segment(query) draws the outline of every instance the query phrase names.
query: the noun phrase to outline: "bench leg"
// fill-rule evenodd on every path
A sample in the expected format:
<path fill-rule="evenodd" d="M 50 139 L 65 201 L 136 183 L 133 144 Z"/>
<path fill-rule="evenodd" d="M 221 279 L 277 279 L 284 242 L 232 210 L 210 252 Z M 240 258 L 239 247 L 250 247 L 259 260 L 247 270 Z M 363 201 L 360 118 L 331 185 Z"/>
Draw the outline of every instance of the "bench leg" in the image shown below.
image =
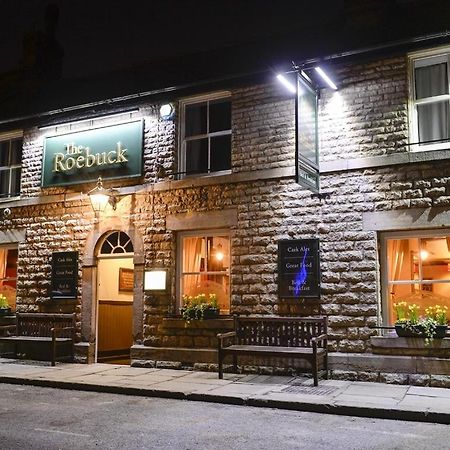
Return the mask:
<path fill-rule="evenodd" d="M 234 373 L 237 373 L 237 355 L 233 355 L 233 369 Z"/>
<path fill-rule="evenodd" d="M 314 386 L 318 386 L 318 362 L 317 357 L 313 362 L 312 367 L 313 365 L 313 370 Z"/>
<path fill-rule="evenodd" d="M 223 355 L 221 351 L 219 351 L 218 354 L 218 371 L 219 379 L 223 379 Z"/>
<path fill-rule="evenodd" d="M 324 359 L 325 378 L 327 381 L 328 379 L 328 361 L 327 354 L 325 354 Z"/>

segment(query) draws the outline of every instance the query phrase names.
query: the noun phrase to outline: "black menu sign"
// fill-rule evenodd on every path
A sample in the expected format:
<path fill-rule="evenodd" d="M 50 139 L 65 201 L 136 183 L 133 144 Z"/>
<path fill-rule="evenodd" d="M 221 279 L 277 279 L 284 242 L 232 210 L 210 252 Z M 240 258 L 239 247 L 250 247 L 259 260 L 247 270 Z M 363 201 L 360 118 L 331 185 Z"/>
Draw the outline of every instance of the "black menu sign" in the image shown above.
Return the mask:
<path fill-rule="evenodd" d="M 77 299 L 78 269 L 78 252 L 54 252 L 52 255 L 52 267 L 51 290 L 51 298 L 56 299 Z"/>
<path fill-rule="evenodd" d="M 278 290 L 280 298 L 295 298 L 320 297 L 319 245 L 319 239 L 300 239 L 298 240 L 283 240 L 278 242 Z"/>

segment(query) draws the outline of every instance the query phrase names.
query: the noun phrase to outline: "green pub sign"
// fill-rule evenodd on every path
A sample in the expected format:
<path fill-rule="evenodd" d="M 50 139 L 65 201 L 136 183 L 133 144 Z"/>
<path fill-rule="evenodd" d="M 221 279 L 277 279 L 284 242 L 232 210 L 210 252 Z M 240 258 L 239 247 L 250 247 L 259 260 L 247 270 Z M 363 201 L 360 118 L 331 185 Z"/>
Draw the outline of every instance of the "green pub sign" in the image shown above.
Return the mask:
<path fill-rule="evenodd" d="M 100 175 L 104 179 L 111 179 L 137 177 L 142 176 L 143 124 L 140 120 L 100 128 L 49 137 L 45 137 L 42 177 L 42 187 L 61 186 L 96 181 Z"/>

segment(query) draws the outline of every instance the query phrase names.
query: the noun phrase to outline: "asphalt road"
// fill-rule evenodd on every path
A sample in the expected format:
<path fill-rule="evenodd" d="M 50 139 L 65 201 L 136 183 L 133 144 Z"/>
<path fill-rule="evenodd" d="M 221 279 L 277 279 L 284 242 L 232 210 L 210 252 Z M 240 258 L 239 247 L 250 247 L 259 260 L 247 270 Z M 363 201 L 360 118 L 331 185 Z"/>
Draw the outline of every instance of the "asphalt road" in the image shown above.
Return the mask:
<path fill-rule="evenodd" d="M 450 429 L 448 425 L 361 418 L 217 404 L 96 393 L 24 386 L 0 384 L 0 446 L 1 450 L 18 449 L 175 449 L 179 450 L 196 449 L 243 449 L 247 450 L 256 449 L 346 449 L 402 449 L 427 450 L 449 449 Z"/>

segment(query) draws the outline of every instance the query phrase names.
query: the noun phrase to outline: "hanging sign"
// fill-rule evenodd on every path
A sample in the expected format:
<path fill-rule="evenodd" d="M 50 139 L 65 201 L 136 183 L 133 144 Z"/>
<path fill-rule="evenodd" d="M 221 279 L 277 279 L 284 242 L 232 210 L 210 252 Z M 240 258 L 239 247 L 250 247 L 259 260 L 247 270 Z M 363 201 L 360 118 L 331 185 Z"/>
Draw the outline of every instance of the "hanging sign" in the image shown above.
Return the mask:
<path fill-rule="evenodd" d="M 319 258 L 319 239 L 300 239 L 298 240 L 283 240 L 278 242 L 278 290 L 280 298 L 305 298 L 312 297 L 316 298 L 320 297 L 320 281 Z"/>
<path fill-rule="evenodd" d="M 96 181 L 100 175 L 104 179 L 112 179 L 142 176 L 143 124 L 141 120 L 94 129 L 49 137 L 45 137 L 42 176 L 42 187 L 69 185 Z"/>
<path fill-rule="evenodd" d="M 52 257 L 51 297 L 51 299 L 77 299 L 78 272 L 78 252 L 53 252 Z"/>

